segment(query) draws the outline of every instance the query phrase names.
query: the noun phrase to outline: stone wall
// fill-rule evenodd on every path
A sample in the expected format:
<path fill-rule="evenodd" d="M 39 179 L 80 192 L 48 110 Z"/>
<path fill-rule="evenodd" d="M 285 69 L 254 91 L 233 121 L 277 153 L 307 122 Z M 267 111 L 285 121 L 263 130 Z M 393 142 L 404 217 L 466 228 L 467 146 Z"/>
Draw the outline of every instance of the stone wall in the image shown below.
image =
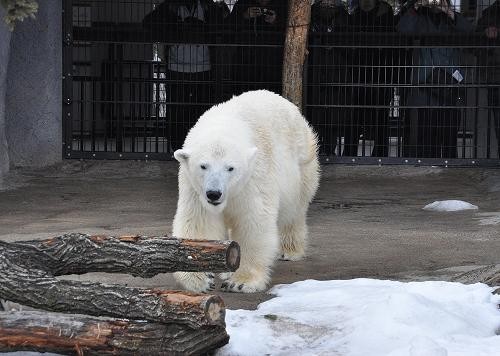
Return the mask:
<path fill-rule="evenodd" d="M 7 72 L 10 49 L 11 32 L 7 28 L 3 20 L 5 14 L 4 10 L 0 7 L 0 177 L 8 171 L 9 165 L 8 147 L 7 142 L 5 128 L 5 106 L 6 86 Z"/>
<path fill-rule="evenodd" d="M 6 133 L 9 150 L 10 166 L 32 166 L 39 167 L 49 165 L 61 160 L 62 156 L 62 132 L 61 128 L 62 102 L 62 0 L 39 1 L 39 9 L 35 20 L 29 19 L 17 24 L 11 39 L 10 58 L 8 68 L 6 85 L 8 89 L 5 98 Z"/>

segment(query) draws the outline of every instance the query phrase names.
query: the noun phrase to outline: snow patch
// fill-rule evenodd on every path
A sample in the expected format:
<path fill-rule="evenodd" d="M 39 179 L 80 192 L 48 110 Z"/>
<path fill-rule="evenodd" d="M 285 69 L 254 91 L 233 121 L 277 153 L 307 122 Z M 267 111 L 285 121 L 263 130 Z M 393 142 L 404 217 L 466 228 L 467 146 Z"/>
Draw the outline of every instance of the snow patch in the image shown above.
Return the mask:
<path fill-rule="evenodd" d="M 478 209 L 478 206 L 470 204 L 470 203 L 459 200 L 447 200 L 443 201 L 436 201 L 430 204 L 426 205 L 423 209 L 425 210 L 450 212 L 454 211 L 471 210 Z"/>
<path fill-rule="evenodd" d="M 256 355 L 331 355 L 354 356 L 376 355 L 405 356 L 487 356 L 497 354 L 500 347 L 500 336 L 495 335 L 500 326 L 500 312 L 497 308 L 500 297 L 492 294 L 493 288 L 483 284 L 467 285 L 449 282 L 414 282 L 408 283 L 367 279 L 357 279 L 344 281 L 320 281 L 310 280 L 275 287 L 271 292 L 277 297 L 261 304 L 256 311 L 240 310 L 228 310 L 226 320 L 230 343 L 217 352 L 217 356 Z"/>

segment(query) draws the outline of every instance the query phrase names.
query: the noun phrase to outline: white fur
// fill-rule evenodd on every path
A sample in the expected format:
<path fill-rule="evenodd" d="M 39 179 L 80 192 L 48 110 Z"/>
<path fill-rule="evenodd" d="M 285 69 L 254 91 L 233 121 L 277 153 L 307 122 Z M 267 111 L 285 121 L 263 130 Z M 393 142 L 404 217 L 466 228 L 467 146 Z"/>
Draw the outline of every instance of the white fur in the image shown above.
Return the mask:
<path fill-rule="evenodd" d="M 233 239 L 241 245 L 241 261 L 239 269 L 234 274 L 223 274 L 226 279 L 225 289 L 238 292 L 253 292 L 265 289 L 270 279 L 271 268 L 278 254 L 284 259 L 297 260 L 304 256 L 307 235 L 306 214 L 309 204 L 317 190 L 319 179 L 319 166 L 317 156 L 317 138 L 295 105 L 278 95 L 263 89 L 244 93 L 224 103 L 214 106 L 202 115 L 187 136 L 182 149 L 175 152 L 175 158 L 180 162 L 179 179 L 179 200 L 173 224 L 173 234 L 178 237 L 200 239 Z M 206 291 L 214 282 L 207 274 L 179 272 L 174 275 L 185 288 L 195 291 Z M 214 206 L 210 204 L 206 194 L 208 190 L 223 193 Z"/>

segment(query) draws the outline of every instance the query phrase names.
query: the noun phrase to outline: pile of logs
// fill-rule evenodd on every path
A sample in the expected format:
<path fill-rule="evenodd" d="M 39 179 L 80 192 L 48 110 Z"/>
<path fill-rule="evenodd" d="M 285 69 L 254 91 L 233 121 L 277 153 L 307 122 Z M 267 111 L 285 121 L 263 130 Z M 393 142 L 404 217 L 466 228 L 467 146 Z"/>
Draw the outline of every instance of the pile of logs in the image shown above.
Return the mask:
<path fill-rule="evenodd" d="M 0 299 L 51 312 L 33 311 L 0 312 L 0 352 L 25 351 L 50 352 L 64 354 L 146 354 L 198 354 L 207 352 L 226 344 L 229 339 L 225 329 L 225 307 L 221 298 L 215 295 L 197 294 L 179 291 L 133 288 L 117 285 L 61 280 L 56 276 L 94 272 L 124 273 L 136 276 L 151 277 L 159 273 L 178 271 L 223 272 L 235 271 L 239 265 L 240 255 L 238 243 L 230 241 L 211 241 L 132 236 L 116 237 L 69 234 L 46 240 L 8 243 L 0 241 Z"/>

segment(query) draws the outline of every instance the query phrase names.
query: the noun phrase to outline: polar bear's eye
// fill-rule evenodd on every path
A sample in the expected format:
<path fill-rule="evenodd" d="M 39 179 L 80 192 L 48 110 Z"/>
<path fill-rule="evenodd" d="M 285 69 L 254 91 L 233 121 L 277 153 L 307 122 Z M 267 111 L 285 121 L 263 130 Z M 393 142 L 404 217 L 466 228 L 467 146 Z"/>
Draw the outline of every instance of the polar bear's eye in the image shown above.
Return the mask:
<path fill-rule="evenodd" d="M 207 169 L 206 165 L 200 165 L 200 167 L 202 170 L 206 170 Z"/>
<path fill-rule="evenodd" d="M 226 169 L 230 172 L 232 172 L 234 169 L 234 167 L 229 167 Z"/>

